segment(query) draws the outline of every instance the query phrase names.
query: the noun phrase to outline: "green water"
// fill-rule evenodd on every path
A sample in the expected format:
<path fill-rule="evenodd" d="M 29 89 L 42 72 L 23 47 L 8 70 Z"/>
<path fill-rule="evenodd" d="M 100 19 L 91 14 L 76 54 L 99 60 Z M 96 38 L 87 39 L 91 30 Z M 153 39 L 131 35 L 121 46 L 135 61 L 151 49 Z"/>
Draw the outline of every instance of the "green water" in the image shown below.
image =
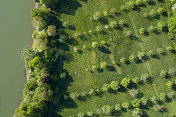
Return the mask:
<path fill-rule="evenodd" d="M 32 7 L 32 0 L 1 0 L 0 3 L 0 117 L 12 117 L 15 110 L 18 106 L 20 102 L 22 95 L 22 91 L 24 87 L 24 85 L 26 81 L 24 75 L 24 64 L 22 59 L 21 58 L 21 52 L 26 45 L 30 45 L 32 40 L 31 38 L 32 30 L 30 14 Z"/>

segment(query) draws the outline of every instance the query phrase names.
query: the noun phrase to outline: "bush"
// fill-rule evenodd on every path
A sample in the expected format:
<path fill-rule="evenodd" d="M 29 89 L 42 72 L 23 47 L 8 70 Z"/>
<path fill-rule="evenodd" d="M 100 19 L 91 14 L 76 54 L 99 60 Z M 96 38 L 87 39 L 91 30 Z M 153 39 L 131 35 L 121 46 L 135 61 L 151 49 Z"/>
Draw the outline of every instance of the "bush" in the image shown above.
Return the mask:
<path fill-rule="evenodd" d="M 154 55 L 153 50 L 151 50 L 147 52 L 147 56 L 150 57 Z"/>
<path fill-rule="evenodd" d="M 157 48 L 157 53 L 159 54 L 163 54 L 164 52 L 165 51 L 161 48 Z"/>
<path fill-rule="evenodd" d="M 93 112 L 87 112 L 87 115 L 90 117 L 94 116 L 93 115 Z"/>
<path fill-rule="evenodd" d="M 158 14 L 155 9 L 152 9 L 149 14 L 150 17 L 153 18 L 157 16 Z"/>
<path fill-rule="evenodd" d="M 168 81 L 166 84 L 166 85 L 168 88 L 172 88 L 174 84 L 172 81 Z"/>
<path fill-rule="evenodd" d="M 160 93 L 159 98 L 160 101 L 165 101 L 166 99 L 166 94 L 164 93 Z"/>
<path fill-rule="evenodd" d="M 115 111 L 121 111 L 121 109 L 120 104 L 116 104 L 115 107 Z"/>
<path fill-rule="evenodd" d="M 126 62 L 126 57 L 125 59 L 124 57 L 120 59 L 120 62 L 123 64 L 127 63 Z"/>
<path fill-rule="evenodd" d="M 144 35 L 146 31 L 144 28 L 140 28 L 139 33 L 142 35 Z"/>
<path fill-rule="evenodd" d="M 130 96 L 135 97 L 137 97 L 139 93 L 138 90 L 133 88 L 134 89 L 131 89 L 128 91 L 130 95 Z"/>
<path fill-rule="evenodd" d="M 143 114 L 142 110 L 138 108 L 134 108 L 134 110 L 132 112 L 132 116 L 135 117 L 142 117 L 143 115 Z"/>
<path fill-rule="evenodd" d="M 135 56 L 134 54 L 131 54 L 129 57 L 130 62 L 134 62 L 136 57 Z"/>
<path fill-rule="evenodd" d="M 112 113 L 113 109 L 111 106 L 107 105 L 105 106 L 103 106 L 102 111 L 104 114 L 109 115 Z"/>
<path fill-rule="evenodd" d="M 162 22 L 158 22 L 157 24 L 157 28 L 159 31 L 163 31 L 163 29 L 166 25 L 166 24 Z"/>
<path fill-rule="evenodd" d="M 158 100 L 157 100 L 156 96 L 154 96 L 149 99 L 155 104 L 157 104 Z"/>
<path fill-rule="evenodd" d="M 48 27 L 47 32 L 49 36 L 56 36 L 56 26 L 55 25 L 51 25 L 49 26 Z"/>
<path fill-rule="evenodd" d="M 173 47 L 171 46 L 167 46 L 166 49 L 168 51 L 172 51 L 173 49 Z"/>
<path fill-rule="evenodd" d="M 154 105 L 154 107 L 153 107 L 155 111 L 163 112 L 164 111 L 164 107 L 161 105 Z"/>
<path fill-rule="evenodd" d="M 142 52 L 138 52 L 137 58 L 138 57 L 140 59 L 141 59 L 146 55 Z"/>
<path fill-rule="evenodd" d="M 126 88 L 127 88 L 128 84 L 129 86 L 130 80 L 129 78 L 125 78 L 121 81 L 121 85 Z"/>
<path fill-rule="evenodd" d="M 173 68 L 169 69 L 169 70 L 168 74 L 173 77 L 174 76 L 176 75 L 176 70 Z"/>
<path fill-rule="evenodd" d="M 147 74 L 142 74 L 141 76 L 141 80 L 145 83 L 147 83 L 149 78 L 151 77 Z"/>
<path fill-rule="evenodd" d="M 132 79 L 133 82 L 137 84 L 139 83 L 140 79 L 137 77 L 136 77 Z"/>
<path fill-rule="evenodd" d="M 108 91 L 110 88 L 109 84 L 103 84 L 102 90 L 104 91 Z"/>
<path fill-rule="evenodd" d="M 167 74 L 168 73 L 164 70 L 162 70 L 161 69 L 160 76 L 165 78 Z"/>
<path fill-rule="evenodd" d="M 139 108 L 141 103 L 141 100 L 137 99 L 135 99 L 131 101 L 133 108 Z"/>
<path fill-rule="evenodd" d="M 107 62 L 103 61 L 101 62 L 100 63 L 100 68 L 106 68 L 107 64 Z"/>
<path fill-rule="evenodd" d="M 146 106 L 148 102 L 148 100 L 144 97 L 142 97 L 141 100 L 141 104 L 144 106 Z"/>
<path fill-rule="evenodd" d="M 127 102 L 123 102 L 122 104 L 122 108 L 128 109 L 129 107 L 129 103 Z"/>
<path fill-rule="evenodd" d="M 110 88 L 114 90 L 118 90 L 120 88 L 119 85 L 118 81 L 111 81 L 110 86 Z"/>
<path fill-rule="evenodd" d="M 97 21 L 98 20 L 101 18 L 101 14 L 100 11 L 96 11 L 93 15 L 93 19 Z"/>
<path fill-rule="evenodd" d="M 81 112 L 77 114 L 77 117 L 84 117 L 86 115 L 82 112 Z"/>
<path fill-rule="evenodd" d="M 174 99 L 176 94 L 174 93 L 176 92 L 169 92 L 169 94 L 168 92 L 166 96 L 169 100 L 173 100 Z"/>
<path fill-rule="evenodd" d="M 148 28 L 149 33 L 150 32 L 154 32 L 156 29 L 156 27 L 152 25 Z"/>
<path fill-rule="evenodd" d="M 158 13 L 161 14 L 165 11 L 164 10 L 162 7 L 159 7 L 157 10 Z"/>
<path fill-rule="evenodd" d="M 111 28 L 112 28 L 116 27 L 117 23 L 116 21 L 110 21 L 109 26 Z"/>

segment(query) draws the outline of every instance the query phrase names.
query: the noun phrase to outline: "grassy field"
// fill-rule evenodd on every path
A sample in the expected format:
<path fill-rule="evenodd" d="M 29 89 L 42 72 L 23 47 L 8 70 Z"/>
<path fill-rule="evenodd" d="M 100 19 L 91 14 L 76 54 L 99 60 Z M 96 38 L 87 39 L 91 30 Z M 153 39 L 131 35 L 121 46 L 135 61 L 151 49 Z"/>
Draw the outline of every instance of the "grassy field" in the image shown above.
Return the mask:
<path fill-rule="evenodd" d="M 167 70 L 167 71 L 171 68 L 176 68 L 175 55 L 172 53 L 167 52 L 166 55 L 160 55 L 159 59 L 151 58 L 141 63 L 131 63 L 127 64 L 119 65 L 120 59 L 123 57 L 128 59 L 131 54 L 137 55 L 139 51 L 146 53 L 151 50 L 156 52 L 158 48 L 163 48 L 166 52 L 165 48 L 168 46 L 174 46 L 175 42 L 168 39 L 167 33 L 161 32 L 160 34 L 150 33 L 146 36 L 141 35 L 139 31 L 142 27 L 147 30 L 151 25 L 156 25 L 160 21 L 167 23 L 168 17 L 160 15 L 160 18 L 151 20 L 143 17 L 142 15 L 145 13 L 149 13 L 152 9 L 157 9 L 161 6 L 167 12 L 166 2 L 158 2 L 158 0 L 153 0 L 155 4 L 145 4 L 145 6 L 141 7 L 139 11 L 135 11 L 125 12 L 120 9 L 121 5 L 126 3 L 130 0 L 89 0 L 86 2 L 80 1 L 81 6 L 76 10 L 75 14 L 69 15 L 66 14 L 62 15 L 61 20 L 64 22 L 68 22 L 72 25 L 75 26 L 75 30 L 63 29 L 71 36 L 75 36 L 73 35 L 79 34 L 83 35 L 82 39 L 78 38 L 74 38 L 76 43 L 70 46 L 70 50 L 71 51 L 67 52 L 73 55 L 73 60 L 64 64 L 64 68 L 72 75 L 73 81 L 68 88 L 68 93 L 75 92 L 80 93 L 84 91 L 88 92 L 91 89 L 101 89 L 104 84 L 108 84 L 112 81 L 120 81 L 126 77 L 131 79 L 135 77 L 141 77 L 142 74 L 149 74 L 153 78 L 153 83 L 148 83 L 143 85 L 139 85 L 137 89 L 142 92 L 144 97 L 148 99 L 153 96 L 159 97 L 160 93 L 164 91 L 166 93 L 173 90 L 166 87 L 166 83 L 168 80 L 159 76 L 161 70 Z M 80 112 L 86 113 L 90 111 L 96 113 L 97 109 L 101 108 L 106 105 L 114 106 L 116 104 L 121 104 L 124 102 L 129 102 L 134 99 L 134 98 L 129 95 L 128 91 L 124 92 L 115 94 L 106 92 L 99 96 L 91 96 L 87 98 L 83 101 L 75 100 L 74 101 L 77 107 L 73 108 L 66 108 L 62 110 L 63 111 L 58 113 L 64 116 L 64 117 L 75 116 Z M 122 30 L 116 29 L 106 30 L 106 34 L 98 33 L 95 30 L 97 26 L 104 26 L 107 24 L 103 24 L 92 19 L 93 14 L 97 11 L 103 12 L 107 10 L 108 14 L 113 7 L 121 15 L 116 15 L 112 14 L 112 17 L 108 17 L 108 21 L 114 21 L 118 22 L 122 20 L 129 25 L 126 27 L 122 26 Z M 167 111 L 163 113 L 154 111 L 152 107 L 145 111 L 149 117 L 170 117 L 176 114 L 175 101 L 163 104 Z M 104 68 L 101 73 L 96 70 L 92 71 L 92 66 L 99 67 L 102 61 L 106 61 L 109 66 L 113 66 L 114 71 L 110 71 Z M 103 41 L 107 42 L 110 46 L 105 47 L 110 51 L 106 53 L 99 51 L 98 47 L 102 45 L 101 42 Z M 124 30 L 130 30 L 137 39 L 130 39 L 125 37 Z M 131 117 L 132 109 L 130 109 L 126 112 L 122 112 L 120 116 L 125 117 Z M 97 42 L 97 45 L 94 49 L 92 46 L 92 42 Z M 75 47 L 81 52 L 74 52 Z M 96 34 L 88 33 L 92 31 L 92 32 Z M 99 115 L 103 117 L 107 115 Z M 172 80 L 176 80 L 173 78 L 169 79 Z"/>

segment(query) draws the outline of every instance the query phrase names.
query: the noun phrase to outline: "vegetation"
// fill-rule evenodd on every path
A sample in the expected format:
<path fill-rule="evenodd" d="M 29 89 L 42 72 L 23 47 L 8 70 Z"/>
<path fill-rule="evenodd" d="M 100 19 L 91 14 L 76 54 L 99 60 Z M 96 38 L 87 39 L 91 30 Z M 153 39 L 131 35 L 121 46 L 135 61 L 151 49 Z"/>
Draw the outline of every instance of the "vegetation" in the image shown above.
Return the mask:
<path fill-rule="evenodd" d="M 175 58 L 176 54 L 175 41 L 176 28 L 175 24 L 176 10 L 173 10 L 175 2 L 170 2 L 170 0 L 81 0 L 34 0 L 39 6 L 33 9 L 31 13 L 32 18 L 36 25 L 32 36 L 34 40 L 32 47 L 26 47 L 22 53 L 25 63 L 26 68 L 29 72 L 29 79 L 25 85 L 23 92 L 23 99 L 20 105 L 16 110 L 14 116 L 19 117 L 71 117 L 75 116 L 80 117 L 103 116 L 141 117 L 145 116 L 147 117 L 176 116 L 175 111 L 175 98 L 176 84 L 175 80 L 176 72 L 176 65 Z"/>

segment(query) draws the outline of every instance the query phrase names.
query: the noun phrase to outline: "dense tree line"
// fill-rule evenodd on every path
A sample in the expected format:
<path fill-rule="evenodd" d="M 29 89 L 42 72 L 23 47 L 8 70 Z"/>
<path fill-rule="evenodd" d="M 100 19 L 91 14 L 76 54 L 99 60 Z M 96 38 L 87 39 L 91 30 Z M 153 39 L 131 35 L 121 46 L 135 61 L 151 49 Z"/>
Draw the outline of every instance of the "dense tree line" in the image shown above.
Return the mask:
<path fill-rule="evenodd" d="M 58 45 L 59 41 L 56 39 L 60 37 L 60 25 L 59 20 L 55 12 L 52 7 L 60 2 L 58 1 L 60 0 L 35 0 L 33 1 L 39 4 L 39 8 L 34 8 L 31 13 L 31 17 L 33 18 L 35 30 L 32 36 L 34 40 L 32 47 L 25 47 L 25 48 L 22 52 L 22 56 L 24 59 L 25 63 L 25 67 L 29 72 L 28 71 L 29 78 L 27 82 L 23 91 L 23 98 L 21 102 L 19 107 L 17 108 L 15 112 L 14 117 L 46 117 L 51 116 L 49 111 L 52 106 L 52 105 L 61 103 L 59 102 L 64 99 L 64 86 L 67 86 L 67 84 L 63 84 L 67 81 L 64 79 L 70 75 L 67 72 L 62 69 L 62 64 L 63 60 L 60 59 L 66 55 L 60 53 Z"/>

